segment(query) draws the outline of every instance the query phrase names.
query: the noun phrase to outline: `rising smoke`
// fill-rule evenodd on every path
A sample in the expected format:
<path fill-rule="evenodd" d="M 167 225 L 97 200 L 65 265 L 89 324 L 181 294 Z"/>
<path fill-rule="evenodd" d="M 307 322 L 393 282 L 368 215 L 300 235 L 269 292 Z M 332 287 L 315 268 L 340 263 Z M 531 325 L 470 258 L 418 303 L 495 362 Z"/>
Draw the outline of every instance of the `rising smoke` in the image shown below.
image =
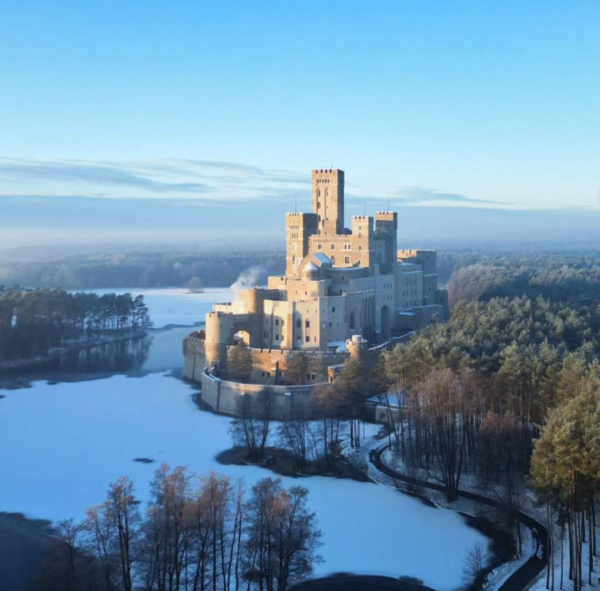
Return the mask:
<path fill-rule="evenodd" d="M 231 285 L 230 289 L 236 294 L 245 289 L 255 287 L 259 282 L 261 277 L 263 277 L 266 272 L 266 268 L 260 264 L 247 269 L 241 273 L 236 281 Z"/>

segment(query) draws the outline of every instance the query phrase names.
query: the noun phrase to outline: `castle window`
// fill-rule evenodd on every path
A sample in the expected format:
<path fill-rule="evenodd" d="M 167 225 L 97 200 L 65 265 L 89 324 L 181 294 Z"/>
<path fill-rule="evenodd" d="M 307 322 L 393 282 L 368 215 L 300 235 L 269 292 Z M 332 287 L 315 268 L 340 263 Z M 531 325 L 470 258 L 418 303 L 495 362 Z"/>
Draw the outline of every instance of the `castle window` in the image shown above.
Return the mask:
<path fill-rule="evenodd" d="M 322 250 L 323 245 L 322 244 L 318 244 L 318 250 Z"/>
<path fill-rule="evenodd" d="M 301 320 L 298 319 L 297 322 L 297 328 L 301 328 Z"/>
<path fill-rule="evenodd" d="M 278 326 L 279 326 L 279 321 L 277 318 L 275 321 L 275 325 Z"/>
<path fill-rule="evenodd" d="M 307 335 L 305 338 L 305 342 L 309 343 L 310 341 L 310 337 Z"/>
<path fill-rule="evenodd" d="M 345 264 L 349 264 L 350 262 L 350 257 L 346 256 L 345 259 Z"/>
<path fill-rule="evenodd" d="M 331 250 L 335 250 L 335 244 L 331 244 Z"/>
<path fill-rule="evenodd" d="M 310 322 L 311 321 L 307 320 L 305 322 L 305 327 L 308 328 L 310 327 Z"/>
<path fill-rule="evenodd" d="M 335 307 L 336 306 L 332 307 L 332 313 L 335 313 L 336 309 Z"/>
<path fill-rule="evenodd" d="M 275 336 L 275 340 L 278 341 L 279 341 L 279 336 L 277 333 Z"/>

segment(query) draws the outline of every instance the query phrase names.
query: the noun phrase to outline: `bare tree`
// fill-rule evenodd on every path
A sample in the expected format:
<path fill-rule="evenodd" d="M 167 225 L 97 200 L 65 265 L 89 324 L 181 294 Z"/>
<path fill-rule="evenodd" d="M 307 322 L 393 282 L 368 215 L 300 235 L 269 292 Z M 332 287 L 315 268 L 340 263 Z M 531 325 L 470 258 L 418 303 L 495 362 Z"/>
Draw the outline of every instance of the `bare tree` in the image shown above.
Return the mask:
<path fill-rule="evenodd" d="M 311 434 L 309 425 L 306 420 L 298 419 L 283 421 L 279 424 L 278 431 L 278 439 L 281 447 L 290 451 L 294 457 L 298 469 L 303 470 L 306 465 L 308 452 L 311 443 L 310 438 Z"/>
<path fill-rule="evenodd" d="M 309 577 L 312 572 L 313 564 L 321 560 L 318 551 L 321 541 L 321 531 L 317 528 L 315 514 L 310 512 L 307 507 L 307 489 L 303 487 L 293 487 L 287 490 L 282 487 L 281 480 L 268 478 L 260 481 L 252 488 L 252 495 L 248 505 L 248 538 L 246 558 L 247 577 L 253 587 L 257 587 L 262 591 L 285 591 L 289 585 Z"/>
<path fill-rule="evenodd" d="M 480 543 L 476 543 L 474 547 L 468 553 L 464 561 L 462 572 L 464 582 L 468 584 L 472 583 L 484 572 L 485 564 L 485 552 L 483 547 Z"/>
<path fill-rule="evenodd" d="M 133 549 L 137 540 L 140 517 L 138 507 L 139 502 L 135 498 L 133 493 L 134 487 L 132 481 L 126 477 L 121 477 L 109 486 L 107 505 L 109 515 L 114 527 L 119 559 L 119 568 L 121 584 L 124 591 L 133 591 Z"/>
<path fill-rule="evenodd" d="M 257 462 L 263 459 L 266 446 L 268 439 L 272 417 L 273 393 L 268 387 L 255 395 L 245 394 L 239 400 L 238 418 L 232 422 L 230 431 L 235 445 L 245 447 L 251 460 Z"/>

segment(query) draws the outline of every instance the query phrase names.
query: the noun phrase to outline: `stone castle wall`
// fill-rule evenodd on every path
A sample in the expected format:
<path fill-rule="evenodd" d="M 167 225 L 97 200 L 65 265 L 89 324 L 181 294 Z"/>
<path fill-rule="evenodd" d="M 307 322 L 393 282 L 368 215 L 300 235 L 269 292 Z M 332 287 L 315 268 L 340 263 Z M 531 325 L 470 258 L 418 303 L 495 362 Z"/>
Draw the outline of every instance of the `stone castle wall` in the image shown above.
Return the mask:
<path fill-rule="evenodd" d="M 245 384 L 223 380 L 203 370 L 201 377 L 202 386 L 201 397 L 203 402 L 216 412 L 232 416 L 240 416 L 243 396 L 257 397 L 267 386 L 259 384 Z M 268 386 L 271 398 L 271 415 L 273 419 L 282 420 L 313 417 L 312 400 L 312 394 L 317 385 L 306 386 Z"/>

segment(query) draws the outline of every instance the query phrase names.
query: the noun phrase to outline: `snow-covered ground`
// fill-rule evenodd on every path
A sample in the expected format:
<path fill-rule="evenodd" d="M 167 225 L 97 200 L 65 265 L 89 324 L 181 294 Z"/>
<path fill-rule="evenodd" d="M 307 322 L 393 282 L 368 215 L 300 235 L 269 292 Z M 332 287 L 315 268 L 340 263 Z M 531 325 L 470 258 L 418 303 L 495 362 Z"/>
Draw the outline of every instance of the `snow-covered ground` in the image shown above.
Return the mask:
<path fill-rule="evenodd" d="M 162 328 L 169 325 L 178 325 L 191 326 L 204 321 L 205 315 L 212 307 L 214 303 L 230 302 L 234 297 L 234 293 L 228 288 L 208 288 L 202 293 L 190 293 L 187 288 L 146 289 L 136 288 L 107 288 L 103 289 L 84 290 L 101 295 L 111 293 L 121 294 L 130 293 L 134 296 L 143 295 L 155 329 Z"/>
<path fill-rule="evenodd" d="M 228 418 L 199 411 L 191 399 L 192 389 L 184 383 L 165 374 L 152 374 L 139 378 L 116 376 L 101 380 L 51 385 L 45 382 L 35 382 L 31 388 L 3 392 L 7 397 L 0 401 L 0 511 L 21 511 L 31 516 L 59 519 L 71 517 L 81 518 L 86 507 L 103 500 L 108 483 L 123 474 L 135 480 L 138 497 L 148 499 L 148 483 L 160 462 L 187 466 L 194 472 L 217 470 L 235 477 L 244 477 L 249 483 L 272 474 L 257 467 L 221 466 L 214 459 L 216 454 L 230 446 Z M 463 559 L 476 543 L 487 544 L 486 538 L 466 525 L 457 513 L 432 508 L 387 486 L 321 477 L 309 477 L 299 482 L 310 489 L 310 504 L 317 513 L 324 535 L 324 563 L 317 568 L 321 574 L 341 571 L 417 577 L 440 591 L 454 589 L 460 585 Z M 145 464 L 133 462 L 138 457 L 155 459 L 157 463 Z M 287 485 L 300 481 L 284 479 Z"/>

